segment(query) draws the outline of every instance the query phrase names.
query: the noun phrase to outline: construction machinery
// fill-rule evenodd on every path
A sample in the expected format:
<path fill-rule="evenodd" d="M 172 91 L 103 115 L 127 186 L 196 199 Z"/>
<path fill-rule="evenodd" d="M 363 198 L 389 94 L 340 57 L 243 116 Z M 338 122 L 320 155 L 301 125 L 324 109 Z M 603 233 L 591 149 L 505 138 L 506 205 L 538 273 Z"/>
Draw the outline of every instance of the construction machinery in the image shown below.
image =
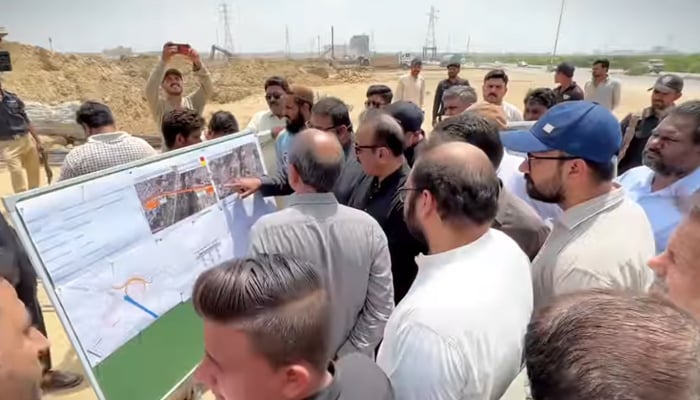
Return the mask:
<path fill-rule="evenodd" d="M 223 48 L 216 45 L 212 45 L 211 50 L 210 59 L 214 59 L 216 55 L 217 51 L 218 52 L 224 55 L 227 59 L 231 59 L 235 57 L 233 53 Z"/>

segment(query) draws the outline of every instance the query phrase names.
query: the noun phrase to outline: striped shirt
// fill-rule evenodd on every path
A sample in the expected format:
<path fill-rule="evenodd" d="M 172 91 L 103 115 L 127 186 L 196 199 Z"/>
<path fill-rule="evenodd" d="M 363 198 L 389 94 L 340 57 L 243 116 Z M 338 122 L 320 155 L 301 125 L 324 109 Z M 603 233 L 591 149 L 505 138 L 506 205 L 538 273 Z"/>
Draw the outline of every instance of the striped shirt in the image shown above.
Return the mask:
<path fill-rule="evenodd" d="M 383 335 L 385 325 L 394 307 L 391 262 L 386 237 L 378 223 L 365 212 L 338 204 L 332 193 L 316 193 L 296 194 L 289 196 L 287 208 L 260 218 L 252 228 L 250 236 L 250 254 L 266 253 L 270 254 L 283 253 L 311 262 L 325 276 L 332 309 L 333 321 L 331 329 L 331 348 L 339 357 L 352 352 L 360 352 L 373 357 L 373 352 Z"/>
<path fill-rule="evenodd" d="M 114 132 L 93 135 L 89 137 L 86 143 L 70 151 L 64 159 L 60 174 L 59 181 L 76 177 L 149 157 L 158 153 L 144 140 L 133 136 L 125 132 Z"/>

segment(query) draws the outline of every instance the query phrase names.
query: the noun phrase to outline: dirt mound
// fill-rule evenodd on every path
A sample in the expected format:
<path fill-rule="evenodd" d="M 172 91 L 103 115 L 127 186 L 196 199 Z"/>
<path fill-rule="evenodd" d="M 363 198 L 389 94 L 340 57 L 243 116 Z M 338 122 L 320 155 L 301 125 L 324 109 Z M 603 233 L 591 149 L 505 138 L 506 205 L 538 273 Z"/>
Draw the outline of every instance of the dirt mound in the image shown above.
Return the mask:
<path fill-rule="evenodd" d="M 5 88 L 18 94 L 26 101 L 36 101 L 48 104 L 54 104 L 70 101 L 98 100 L 109 105 L 118 121 L 119 128 L 135 133 L 147 133 L 157 131 L 148 111 L 143 91 L 147 79 L 158 58 L 144 55 L 117 60 L 110 60 L 98 55 L 75 55 L 55 53 L 42 48 L 4 41 L 1 48 L 11 52 L 14 71 L 3 76 L 3 84 Z M 318 86 L 346 82 L 358 82 L 369 79 L 370 73 L 366 71 L 335 70 L 324 64 L 307 61 L 275 60 L 235 60 L 227 62 L 219 61 L 210 64 L 204 60 L 212 75 L 215 91 L 212 102 L 229 103 L 262 91 L 263 80 L 272 75 L 285 76 L 290 82 L 313 86 Z M 191 66 L 183 59 L 174 61 L 172 66 L 185 72 L 186 91 L 190 92 L 197 87 L 191 73 Z"/>

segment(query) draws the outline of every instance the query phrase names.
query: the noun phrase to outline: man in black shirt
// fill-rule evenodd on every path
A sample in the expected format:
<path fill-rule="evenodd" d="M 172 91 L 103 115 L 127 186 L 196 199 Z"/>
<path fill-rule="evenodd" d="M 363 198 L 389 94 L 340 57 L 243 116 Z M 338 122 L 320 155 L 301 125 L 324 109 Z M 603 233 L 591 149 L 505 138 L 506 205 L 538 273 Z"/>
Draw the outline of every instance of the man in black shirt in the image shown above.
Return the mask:
<path fill-rule="evenodd" d="M 565 62 L 558 65 L 555 71 L 554 80 L 555 78 L 555 83 L 560 84 L 554 90 L 556 97 L 558 103 L 565 101 L 573 101 L 584 100 L 584 93 L 580 86 L 573 80 L 575 71 L 575 67 L 571 64 Z"/>
<path fill-rule="evenodd" d="M 433 105 L 432 120 L 432 124 L 435 125 L 441 118 L 444 113 L 443 100 L 443 93 L 449 88 L 453 86 L 470 86 L 468 80 L 460 78 L 459 75 L 461 67 L 461 61 L 459 57 L 453 57 L 447 67 L 448 78 L 439 82 L 436 89 Z"/>
<path fill-rule="evenodd" d="M 409 166 L 413 165 L 416 154 L 416 150 L 423 144 L 425 138 L 425 134 L 422 128 L 424 117 L 423 111 L 416 105 L 410 102 L 403 101 L 399 101 L 391 104 L 385 108 L 386 112 L 398 121 L 403 131 L 405 144 L 404 155 Z"/>
<path fill-rule="evenodd" d="M 204 356 L 195 374 L 196 378 L 207 386 L 218 399 L 238 399 L 261 400 L 276 399 L 299 400 L 389 400 L 394 398 L 390 382 L 386 376 L 370 358 L 358 353 L 353 353 L 331 362 L 330 335 L 331 317 L 329 299 L 318 267 L 285 255 L 269 255 L 261 254 L 252 258 L 231 260 L 204 272 L 195 283 L 192 298 L 196 312 L 204 321 Z"/>
<path fill-rule="evenodd" d="M 343 169 L 333 191 L 339 203 L 346 205 L 354 188 L 365 176 L 354 154 L 353 129 L 347 105 L 339 99 L 334 97 L 324 97 L 311 107 L 311 116 L 305 126 L 336 134 L 344 150 L 345 158 Z M 254 187 L 254 192 L 246 193 L 243 197 L 253 193 L 259 189 L 264 196 L 286 196 L 292 194 L 293 190 L 289 184 L 286 169 L 283 174 L 279 170 L 277 176 L 273 178 L 274 184 Z M 244 184 L 253 180 L 262 182 L 261 178 L 244 178 L 239 180 L 240 184 L 233 187 L 245 189 Z"/>
<path fill-rule="evenodd" d="M 352 194 L 348 205 L 365 211 L 377 220 L 387 236 L 392 265 L 395 298 L 396 304 L 405 296 L 414 280 L 417 272 L 415 257 L 422 252 L 427 252 L 425 245 L 415 239 L 409 232 L 404 219 L 403 211 L 404 205 L 399 189 L 404 186 L 410 170 L 403 155 L 405 139 L 401 126 L 391 116 L 384 113 L 373 113 L 359 127 L 356 138 L 355 151 L 365 173 L 369 178 L 361 181 Z"/>
<path fill-rule="evenodd" d="M 683 79 L 677 75 L 667 74 L 659 77 L 653 87 L 648 90 L 652 91 L 651 100 L 651 106 L 642 110 L 642 114 L 628 114 L 621 122 L 621 129 L 623 137 L 623 143 L 619 158 L 618 171 L 620 175 L 630 169 L 642 165 L 642 156 L 645 145 L 652 132 L 666 115 L 668 111 L 682 95 L 684 83 Z"/>

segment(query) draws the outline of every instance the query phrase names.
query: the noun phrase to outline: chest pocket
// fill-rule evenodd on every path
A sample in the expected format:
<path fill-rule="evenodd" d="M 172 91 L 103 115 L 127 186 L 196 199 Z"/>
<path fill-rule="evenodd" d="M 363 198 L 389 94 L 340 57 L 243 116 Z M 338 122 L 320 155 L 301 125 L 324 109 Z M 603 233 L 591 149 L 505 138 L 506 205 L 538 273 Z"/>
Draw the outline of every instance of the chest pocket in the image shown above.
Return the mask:
<path fill-rule="evenodd" d="M 3 105 L 10 114 L 17 116 L 21 116 L 22 114 L 22 108 L 21 104 L 16 98 L 7 96 L 2 103 Z"/>

